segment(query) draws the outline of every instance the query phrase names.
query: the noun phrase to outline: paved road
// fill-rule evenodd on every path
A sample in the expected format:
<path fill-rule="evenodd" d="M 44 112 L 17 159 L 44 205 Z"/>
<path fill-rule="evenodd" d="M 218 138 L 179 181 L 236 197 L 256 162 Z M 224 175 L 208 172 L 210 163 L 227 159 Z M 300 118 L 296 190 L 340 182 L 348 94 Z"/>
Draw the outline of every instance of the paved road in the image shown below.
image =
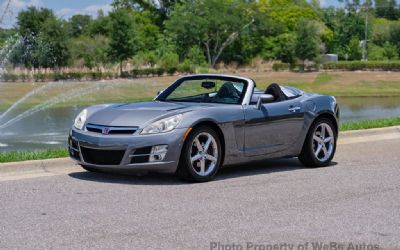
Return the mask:
<path fill-rule="evenodd" d="M 313 242 L 344 244 L 346 250 L 351 242 L 358 249 L 400 249 L 400 138 L 381 137 L 385 139 L 374 142 L 367 139 L 343 140 L 339 147 L 334 166 L 325 168 L 303 169 L 296 159 L 277 160 L 226 169 L 221 173 L 216 181 L 200 184 L 183 184 L 170 176 L 154 175 L 139 177 L 115 176 L 89 173 L 73 167 L 64 173 L 40 177 L 35 175 L 13 180 L 0 179 L 0 249 L 80 249 L 85 248 L 116 249 L 143 249 L 147 248 L 170 249 L 211 249 L 238 249 L 258 244 L 259 249 L 267 249 L 273 244 L 281 244 L 281 249 L 297 249 L 309 241 L 308 249 L 313 249 Z"/>

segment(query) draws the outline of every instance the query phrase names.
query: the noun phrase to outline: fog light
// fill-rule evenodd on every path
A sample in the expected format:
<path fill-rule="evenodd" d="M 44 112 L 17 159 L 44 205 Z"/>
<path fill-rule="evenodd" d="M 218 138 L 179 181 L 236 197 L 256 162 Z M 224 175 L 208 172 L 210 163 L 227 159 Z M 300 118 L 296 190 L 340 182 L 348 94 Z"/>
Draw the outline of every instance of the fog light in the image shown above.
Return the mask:
<path fill-rule="evenodd" d="M 151 152 L 150 156 L 149 161 L 152 162 L 162 161 L 165 157 L 168 150 L 168 145 L 156 145 L 158 146 L 153 146 Z"/>

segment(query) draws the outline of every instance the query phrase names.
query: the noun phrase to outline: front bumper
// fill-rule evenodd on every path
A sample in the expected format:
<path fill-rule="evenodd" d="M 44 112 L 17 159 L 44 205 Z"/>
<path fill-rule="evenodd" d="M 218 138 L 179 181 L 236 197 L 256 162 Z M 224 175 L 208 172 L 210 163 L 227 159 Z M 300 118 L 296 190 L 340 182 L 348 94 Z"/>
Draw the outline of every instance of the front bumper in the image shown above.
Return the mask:
<path fill-rule="evenodd" d="M 147 172 L 152 171 L 159 172 L 174 173 L 177 168 L 183 143 L 183 138 L 187 128 L 176 129 L 170 132 L 151 135 L 107 135 L 86 131 L 82 131 L 72 128 L 68 140 L 70 157 L 79 164 L 102 170 L 112 170 L 120 172 Z M 150 153 L 147 149 L 159 145 L 168 145 L 168 150 L 163 160 L 150 162 L 148 156 Z"/>

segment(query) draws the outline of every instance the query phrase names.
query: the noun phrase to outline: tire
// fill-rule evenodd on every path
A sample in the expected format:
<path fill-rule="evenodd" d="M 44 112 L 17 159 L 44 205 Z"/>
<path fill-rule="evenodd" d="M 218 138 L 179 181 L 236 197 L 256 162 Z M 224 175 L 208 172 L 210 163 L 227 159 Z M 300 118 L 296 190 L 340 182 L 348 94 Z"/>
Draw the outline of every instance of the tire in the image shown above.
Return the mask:
<path fill-rule="evenodd" d="M 333 123 L 330 119 L 322 118 L 315 121 L 310 128 L 308 132 L 301 152 L 298 158 L 303 165 L 307 167 L 321 167 L 328 166 L 333 158 L 336 150 L 337 138 L 337 132 Z M 323 135 L 322 129 L 325 131 Z M 331 138 L 329 142 L 327 138 Z"/>
<path fill-rule="evenodd" d="M 192 182 L 206 182 L 213 179 L 220 168 L 222 156 L 222 149 L 220 139 L 214 130 L 207 126 L 201 126 L 193 129 L 193 130 L 186 139 L 183 146 L 177 171 L 176 173 L 178 177 L 184 180 Z M 204 149 L 209 139 L 208 149 L 204 150 Z"/>
<path fill-rule="evenodd" d="M 98 173 L 102 172 L 101 171 L 97 169 L 87 166 L 83 165 L 81 165 L 82 168 L 89 172 Z"/>

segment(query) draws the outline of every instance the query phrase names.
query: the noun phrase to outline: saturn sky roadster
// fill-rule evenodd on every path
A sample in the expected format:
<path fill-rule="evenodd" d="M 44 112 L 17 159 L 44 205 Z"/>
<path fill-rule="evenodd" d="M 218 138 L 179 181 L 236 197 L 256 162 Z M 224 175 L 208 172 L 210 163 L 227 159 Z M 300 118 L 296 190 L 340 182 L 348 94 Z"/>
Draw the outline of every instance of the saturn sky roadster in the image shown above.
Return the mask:
<path fill-rule="evenodd" d="M 164 90 L 159 92 L 156 98 L 149 102 L 107 104 L 91 106 L 83 110 L 76 118 L 69 135 L 69 155 L 87 171 L 148 172 L 152 171 L 174 173 L 183 179 L 195 182 L 202 182 L 212 180 L 222 166 L 241 164 L 245 167 L 244 163 L 271 158 L 297 157 L 303 165 L 310 167 L 320 167 L 329 165 L 335 153 L 338 131 L 339 110 L 335 97 L 304 92 L 298 89 L 273 83 L 268 86 L 265 91 L 256 88 L 256 83 L 251 79 L 243 77 L 213 74 L 202 74 L 182 77 Z"/>

